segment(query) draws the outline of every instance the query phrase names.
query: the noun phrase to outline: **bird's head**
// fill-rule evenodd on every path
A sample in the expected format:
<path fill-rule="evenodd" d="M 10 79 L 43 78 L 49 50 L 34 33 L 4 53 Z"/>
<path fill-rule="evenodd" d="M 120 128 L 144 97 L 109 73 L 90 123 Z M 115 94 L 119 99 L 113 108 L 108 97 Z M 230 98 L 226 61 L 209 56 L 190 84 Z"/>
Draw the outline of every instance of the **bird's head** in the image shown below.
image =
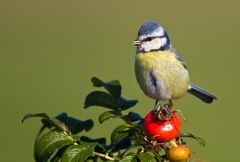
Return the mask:
<path fill-rule="evenodd" d="M 144 52 L 142 53 L 153 51 L 161 50 L 163 51 L 169 49 L 171 45 L 170 42 L 169 38 L 166 32 L 163 27 L 159 24 L 155 22 L 151 21 L 144 23 L 139 29 L 137 38 L 134 42 L 133 44 L 137 47 L 137 52 Z"/>

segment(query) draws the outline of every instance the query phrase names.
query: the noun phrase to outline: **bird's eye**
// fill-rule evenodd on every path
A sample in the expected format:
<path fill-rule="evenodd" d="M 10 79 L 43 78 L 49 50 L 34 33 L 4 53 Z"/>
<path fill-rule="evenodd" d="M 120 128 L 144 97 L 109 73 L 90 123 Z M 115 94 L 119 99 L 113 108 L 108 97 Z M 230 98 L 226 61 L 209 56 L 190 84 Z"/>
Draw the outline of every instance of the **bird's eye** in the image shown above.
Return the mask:
<path fill-rule="evenodd" d="M 145 41 L 147 41 L 145 42 L 153 40 L 155 38 L 153 37 L 148 37 L 143 40 Z"/>

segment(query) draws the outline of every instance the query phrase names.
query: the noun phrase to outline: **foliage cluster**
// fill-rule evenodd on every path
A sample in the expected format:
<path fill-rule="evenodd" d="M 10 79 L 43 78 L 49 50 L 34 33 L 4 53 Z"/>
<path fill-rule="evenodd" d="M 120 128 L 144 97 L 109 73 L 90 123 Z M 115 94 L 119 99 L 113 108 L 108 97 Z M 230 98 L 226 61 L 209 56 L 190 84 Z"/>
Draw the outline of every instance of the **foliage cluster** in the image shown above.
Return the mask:
<path fill-rule="evenodd" d="M 121 92 L 122 88 L 118 80 L 114 80 L 109 82 L 105 82 L 95 77 L 91 79 L 94 87 L 103 87 L 106 91 L 91 91 L 86 97 L 84 105 L 84 109 L 97 106 L 107 108 L 107 111 L 99 115 L 98 120 L 101 124 L 108 120 L 116 118 L 122 119 L 124 124 L 120 124 L 112 131 L 110 139 L 110 144 L 106 144 L 106 138 L 100 137 L 96 139 L 81 135 L 81 131 L 88 131 L 92 129 L 94 124 L 92 119 L 85 120 L 81 120 L 68 116 L 67 113 L 62 113 L 54 117 L 51 117 L 45 113 L 32 113 L 25 115 L 22 121 L 34 117 L 40 117 L 43 125 L 39 130 L 35 139 L 34 150 L 34 157 L 37 162 L 47 162 L 45 161 L 56 162 L 60 161 L 65 162 L 81 162 L 85 161 L 89 162 L 104 161 L 136 162 L 138 161 L 143 162 L 159 162 L 166 161 L 166 152 L 170 143 L 163 143 L 163 144 L 155 142 L 149 139 L 145 133 L 143 126 L 144 120 L 137 112 L 131 112 L 125 113 L 124 111 L 129 109 L 137 104 L 137 100 L 128 100 L 121 96 Z M 182 137 L 191 137 L 199 141 L 203 146 L 205 143 L 201 138 L 197 137 L 190 133 L 183 133 L 178 136 L 177 139 L 183 142 Z"/>

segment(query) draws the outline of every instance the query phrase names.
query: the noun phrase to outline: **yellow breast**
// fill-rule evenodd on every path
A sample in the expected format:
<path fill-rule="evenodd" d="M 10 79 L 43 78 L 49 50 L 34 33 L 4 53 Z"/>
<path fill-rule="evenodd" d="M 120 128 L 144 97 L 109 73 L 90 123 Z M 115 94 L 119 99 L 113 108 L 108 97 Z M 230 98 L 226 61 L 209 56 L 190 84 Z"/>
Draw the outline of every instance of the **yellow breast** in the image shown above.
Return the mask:
<path fill-rule="evenodd" d="M 166 100 L 172 99 L 176 99 L 184 95 L 188 88 L 189 83 L 189 79 L 188 72 L 176 58 L 174 53 L 170 51 L 157 51 L 155 52 L 143 53 L 139 53 L 136 55 L 135 66 L 135 71 L 137 80 L 140 86 L 146 95 L 155 99 Z"/>

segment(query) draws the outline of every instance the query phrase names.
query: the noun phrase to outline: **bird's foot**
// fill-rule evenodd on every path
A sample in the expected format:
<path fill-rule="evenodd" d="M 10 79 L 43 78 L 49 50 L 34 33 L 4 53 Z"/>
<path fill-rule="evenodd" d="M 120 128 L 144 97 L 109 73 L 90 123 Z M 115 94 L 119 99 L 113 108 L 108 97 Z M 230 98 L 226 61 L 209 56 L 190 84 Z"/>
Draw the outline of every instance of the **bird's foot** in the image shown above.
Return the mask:
<path fill-rule="evenodd" d="M 170 108 L 168 104 L 163 104 L 165 105 L 159 105 L 156 107 L 155 108 L 153 111 L 154 111 L 154 113 L 158 120 L 167 120 L 171 119 L 174 113 L 171 106 Z"/>
<path fill-rule="evenodd" d="M 161 105 L 159 102 L 159 100 L 156 100 L 154 105 L 154 109 L 156 109 L 160 107 Z M 173 106 L 173 104 L 172 100 L 168 100 L 170 101 L 166 104 L 163 105 L 166 106 L 170 108 L 174 107 Z"/>

